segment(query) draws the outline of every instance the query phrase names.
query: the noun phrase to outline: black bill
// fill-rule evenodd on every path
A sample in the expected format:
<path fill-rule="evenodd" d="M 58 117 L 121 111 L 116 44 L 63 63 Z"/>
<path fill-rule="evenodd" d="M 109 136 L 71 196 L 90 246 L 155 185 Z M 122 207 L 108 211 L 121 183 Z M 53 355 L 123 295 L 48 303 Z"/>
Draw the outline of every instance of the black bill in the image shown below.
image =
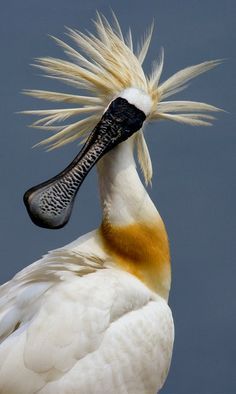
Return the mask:
<path fill-rule="evenodd" d="M 100 121 L 94 129 L 80 152 L 70 164 L 61 172 L 53 178 L 30 189 L 24 194 L 24 201 L 31 220 L 37 225 L 45 228 L 56 229 L 63 227 L 69 220 L 73 206 L 74 200 L 80 186 L 90 170 L 101 157 L 110 150 L 121 142 L 124 141 L 141 128 L 146 117 L 144 113 L 131 104 L 125 99 L 119 97 L 112 102 Z"/>

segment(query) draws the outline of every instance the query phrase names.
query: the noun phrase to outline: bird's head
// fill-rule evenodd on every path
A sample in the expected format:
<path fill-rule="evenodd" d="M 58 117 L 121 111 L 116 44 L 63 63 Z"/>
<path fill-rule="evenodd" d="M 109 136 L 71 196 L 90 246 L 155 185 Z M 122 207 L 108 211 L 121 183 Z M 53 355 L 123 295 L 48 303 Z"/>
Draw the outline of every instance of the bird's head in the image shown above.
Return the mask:
<path fill-rule="evenodd" d="M 178 122 L 193 125 L 210 125 L 213 117 L 207 113 L 220 110 L 212 105 L 199 102 L 187 101 L 165 101 L 166 98 L 185 88 L 188 81 L 219 64 L 219 60 L 208 61 L 179 71 L 164 82 L 160 83 L 160 79 L 163 67 L 164 53 L 162 49 L 158 60 L 154 65 L 150 76 L 145 75 L 142 65 L 148 51 L 153 29 L 152 25 L 140 46 L 134 51 L 132 35 L 130 29 L 125 39 L 119 24 L 114 14 L 114 27 L 99 13 L 95 22 L 97 35 L 85 34 L 75 30 L 68 29 L 68 35 L 80 49 L 80 52 L 59 39 L 53 38 L 73 61 L 67 61 L 50 57 L 37 59 L 35 66 L 45 72 L 48 77 L 57 79 L 76 88 L 86 90 L 91 94 L 87 96 L 39 90 L 25 90 L 24 93 L 34 97 L 55 102 L 61 102 L 74 104 L 74 108 L 22 111 L 28 114 L 36 115 L 41 117 L 31 125 L 53 134 L 39 144 L 54 149 L 81 138 L 86 143 L 78 155 L 68 167 L 55 177 L 31 189 L 25 193 L 24 200 L 28 211 L 33 221 L 38 225 L 49 228 L 59 228 L 65 225 L 69 219 L 74 199 L 80 185 L 91 168 L 101 157 L 115 146 L 135 133 L 138 150 L 138 158 L 147 184 L 152 178 L 152 168 L 151 161 L 142 130 L 144 123 L 150 120 L 168 119 Z M 80 117 L 75 122 L 66 124 L 67 119 L 73 116 Z"/>

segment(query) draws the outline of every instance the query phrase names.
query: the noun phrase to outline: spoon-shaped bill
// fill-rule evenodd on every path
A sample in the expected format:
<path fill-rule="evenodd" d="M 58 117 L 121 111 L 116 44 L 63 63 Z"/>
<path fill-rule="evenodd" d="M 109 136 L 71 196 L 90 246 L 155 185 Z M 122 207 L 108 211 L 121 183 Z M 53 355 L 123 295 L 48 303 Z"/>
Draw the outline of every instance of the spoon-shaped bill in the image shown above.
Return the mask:
<path fill-rule="evenodd" d="M 53 229 L 57 229 L 63 227 L 69 220 L 73 206 L 74 200 L 80 186 L 90 170 L 101 157 L 115 146 L 128 138 L 135 132 L 141 128 L 146 115 L 125 99 L 121 98 L 117 98 L 112 102 L 91 134 L 81 151 L 69 165 L 60 173 L 51 179 L 32 188 L 27 191 L 24 196 L 24 202 L 31 219 L 37 226 Z"/>

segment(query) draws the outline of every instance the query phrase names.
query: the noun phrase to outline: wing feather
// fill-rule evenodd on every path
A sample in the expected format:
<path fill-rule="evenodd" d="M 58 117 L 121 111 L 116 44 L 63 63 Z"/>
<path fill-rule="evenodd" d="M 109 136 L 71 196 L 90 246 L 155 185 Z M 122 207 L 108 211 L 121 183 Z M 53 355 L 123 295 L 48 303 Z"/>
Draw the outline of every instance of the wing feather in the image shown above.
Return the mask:
<path fill-rule="evenodd" d="M 154 392 L 155 387 L 160 389 L 169 367 L 173 342 L 173 324 L 170 311 L 165 301 L 155 295 L 136 278 L 125 272 L 111 268 L 104 269 L 104 263 L 97 258 L 81 256 L 74 252 L 61 249 L 50 254 L 22 271 L 11 281 L 0 288 L 2 299 L 0 310 L 0 326 L 5 328 L 0 350 L 0 392 L 15 394 L 31 394 L 35 392 L 42 394 L 73 392 L 93 394 L 95 385 L 97 394 L 114 392 L 118 394 L 123 392 L 138 393 Z M 164 371 L 158 374 L 156 365 Z M 134 375 L 134 371 L 140 370 L 140 376 Z M 21 323 L 12 331 L 15 322 Z M 8 316 L 3 325 L 4 314 Z M 15 371 L 13 380 L 11 371 Z M 134 370 L 129 366 L 134 365 Z"/>

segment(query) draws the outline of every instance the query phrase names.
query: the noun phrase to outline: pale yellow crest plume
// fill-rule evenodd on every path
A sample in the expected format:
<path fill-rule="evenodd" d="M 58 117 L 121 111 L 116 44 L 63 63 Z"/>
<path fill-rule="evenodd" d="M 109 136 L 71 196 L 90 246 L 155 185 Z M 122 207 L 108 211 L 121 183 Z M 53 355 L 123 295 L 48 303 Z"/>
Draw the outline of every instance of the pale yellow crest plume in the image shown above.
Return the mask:
<path fill-rule="evenodd" d="M 218 65 L 222 61 L 218 60 L 209 61 L 183 69 L 172 76 L 164 82 L 160 83 L 160 80 L 164 62 L 164 52 L 162 48 L 158 61 L 154 63 L 151 75 L 145 76 L 142 66 L 149 48 L 153 31 L 153 23 L 135 52 L 131 29 L 124 37 L 119 22 L 113 12 L 113 25 L 102 15 L 97 12 L 97 18 L 94 22 L 96 30 L 96 35 L 89 33 L 85 34 L 76 30 L 67 28 L 67 34 L 75 45 L 76 49 L 58 38 L 52 37 L 63 50 L 69 60 L 47 57 L 36 59 L 35 66 L 44 72 L 48 78 L 56 79 L 77 89 L 87 90 L 90 95 L 71 94 L 46 90 L 23 90 L 26 95 L 52 102 L 74 104 L 76 107 L 23 111 L 24 113 L 41 117 L 33 123 L 33 127 L 52 133 L 53 134 L 38 144 L 47 146 L 51 149 L 57 148 L 81 138 L 83 140 L 99 121 L 104 111 L 112 100 L 120 94 L 125 88 L 134 87 L 140 89 L 150 95 L 152 102 L 152 109 L 146 120 L 166 119 L 195 126 L 202 125 L 210 125 L 214 118 L 207 113 L 220 110 L 212 105 L 199 102 L 185 101 L 163 101 L 163 100 L 185 88 L 188 81 Z M 138 158 L 146 183 L 150 182 L 152 177 L 152 165 L 148 149 L 142 130 L 137 133 L 136 137 Z M 72 117 L 76 119 L 71 123 L 63 123 Z"/>
<path fill-rule="evenodd" d="M 152 164 L 148 148 L 144 137 L 143 130 L 141 130 L 137 133 L 136 137 L 137 147 L 137 153 L 140 166 L 143 173 L 146 185 L 149 183 L 151 183 L 153 171 L 152 168 Z"/>

